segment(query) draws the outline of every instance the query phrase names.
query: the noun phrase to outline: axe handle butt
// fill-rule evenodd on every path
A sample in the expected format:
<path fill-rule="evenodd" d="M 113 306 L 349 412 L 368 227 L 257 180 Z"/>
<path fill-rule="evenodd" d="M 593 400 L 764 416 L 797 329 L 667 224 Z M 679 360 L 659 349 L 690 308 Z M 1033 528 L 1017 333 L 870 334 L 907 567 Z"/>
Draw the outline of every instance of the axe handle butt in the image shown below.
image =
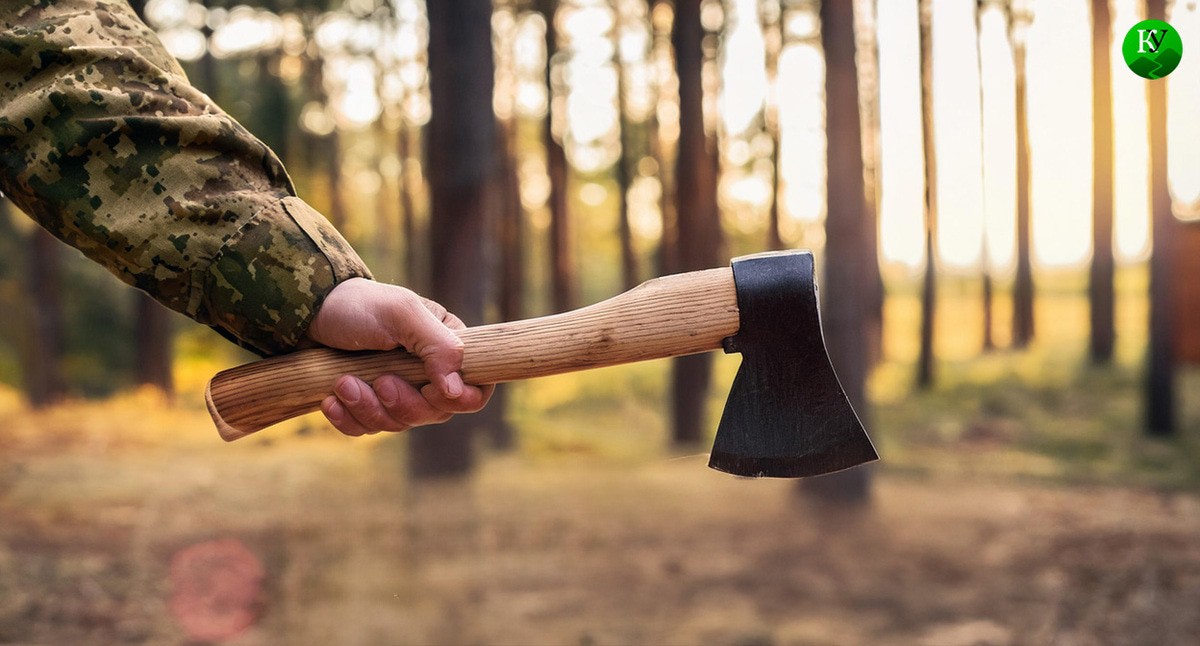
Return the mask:
<path fill-rule="evenodd" d="M 723 339 L 738 332 L 739 316 L 731 268 L 720 268 L 655 278 L 634 289 L 588 307 L 556 315 L 469 328 L 458 332 L 464 343 L 463 379 L 470 384 L 491 384 L 640 361 L 698 353 L 720 348 Z M 332 393 L 333 382 L 341 375 L 353 374 L 370 383 L 384 374 L 395 374 L 418 387 L 428 382 L 420 360 L 402 350 L 354 352 L 317 348 L 270 358 L 219 372 L 206 388 L 206 403 L 222 437 L 230 442 L 282 421 L 318 410 L 322 400 Z"/>

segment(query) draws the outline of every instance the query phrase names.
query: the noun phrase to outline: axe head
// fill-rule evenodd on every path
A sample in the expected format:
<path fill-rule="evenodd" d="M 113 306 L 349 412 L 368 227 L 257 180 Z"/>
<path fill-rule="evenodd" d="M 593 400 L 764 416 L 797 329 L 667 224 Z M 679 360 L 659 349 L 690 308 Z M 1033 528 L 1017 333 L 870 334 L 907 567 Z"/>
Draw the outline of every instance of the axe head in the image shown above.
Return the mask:
<path fill-rule="evenodd" d="M 735 259 L 732 264 L 740 317 L 740 330 L 724 342 L 726 353 L 741 352 L 744 359 L 735 378 L 717 432 L 709 464 L 714 469 L 745 477 L 800 477 L 820 475 L 846 469 L 878 458 L 873 446 L 841 386 L 828 357 L 821 332 L 813 255 L 808 251 L 759 254 Z"/>

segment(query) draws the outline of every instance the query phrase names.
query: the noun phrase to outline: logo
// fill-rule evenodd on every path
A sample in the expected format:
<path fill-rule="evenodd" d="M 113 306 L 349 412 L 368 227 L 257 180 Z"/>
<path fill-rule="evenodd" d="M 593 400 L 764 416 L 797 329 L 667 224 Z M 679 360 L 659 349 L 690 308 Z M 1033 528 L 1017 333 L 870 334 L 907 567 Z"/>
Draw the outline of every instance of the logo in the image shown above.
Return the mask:
<path fill-rule="evenodd" d="M 1127 33 L 1122 43 L 1122 53 L 1127 66 L 1137 75 L 1150 80 L 1162 78 L 1174 71 L 1181 60 L 1183 48 L 1181 38 L 1177 30 L 1164 21 L 1150 19 L 1142 21 L 1134 25 Z"/>

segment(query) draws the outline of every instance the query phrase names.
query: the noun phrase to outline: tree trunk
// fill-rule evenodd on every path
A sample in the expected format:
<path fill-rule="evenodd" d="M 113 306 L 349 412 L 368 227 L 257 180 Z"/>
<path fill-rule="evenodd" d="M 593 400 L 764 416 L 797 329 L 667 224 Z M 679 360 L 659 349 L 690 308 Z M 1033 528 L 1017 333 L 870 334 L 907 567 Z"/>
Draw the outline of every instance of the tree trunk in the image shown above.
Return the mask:
<path fill-rule="evenodd" d="M 257 55 L 258 79 L 261 84 L 260 93 L 261 98 L 258 113 L 260 117 L 255 125 L 255 135 L 268 145 L 285 164 L 291 161 L 289 139 L 295 120 L 290 112 L 291 105 L 283 79 L 278 74 L 279 53 Z"/>
<path fill-rule="evenodd" d="M 523 318 L 524 278 L 524 213 L 521 201 L 516 152 L 517 117 L 513 117 L 509 122 L 499 124 L 498 134 L 500 167 L 496 232 L 500 248 L 499 314 L 502 321 L 511 321 Z M 489 417 L 490 441 L 494 449 L 505 451 L 515 447 L 515 430 L 506 420 L 509 384 L 499 384 L 484 414 Z"/>
<path fill-rule="evenodd" d="M 702 41 L 704 34 L 700 18 L 700 0 L 682 0 L 677 3 L 672 39 L 675 51 L 680 95 L 679 139 L 676 163 L 676 211 L 678 219 L 678 258 L 680 271 L 700 270 L 716 266 L 719 262 L 721 235 L 717 196 L 717 165 L 713 146 L 705 132 L 703 110 L 704 89 L 702 83 L 703 54 Z M 694 445 L 704 437 L 704 406 L 709 388 L 712 363 L 711 353 L 675 358 L 672 365 L 672 441 L 678 445 Z"/>
<path fill-rule="evenodd" d="M 867 331 L 870 305 L 860 296 L 871 288 L 873 279 L 863 258 L 876 250 L 867 248 L 869 243 L 865 199 L 855 51 L 853 2 L 822 2 L 820 10 L 822 41 L 826 64 L 826 117 L 828 194 L 827 198 L 824 297 L 822 318 L 828 352 L 845 392 L 864 424 L 869 424 L 869 407 L 866 395 L 866 382 L 868 371 Z M 857 468 L 815 479 L 804 487 L 828 500 L 863 504 L 869 499 L 869 469 Z"/>
<path fill-rule="evenodd" d="M 650 142 L 650 152 L 657 166 L 660 185 L 659 205 L 662 228 L 658 249 L 659 255 L 657 265 L 658 276 L 678 272 L 678 230 L 674 199 L 675 191 L 675 177 L 668 159 L 668 147 L 663 144 L 657 109 L 651 115 L 648 127 Z M 654 49 L 661 47 L 672 51 L 671 34 L 661 28 L 652 20 L 656 0 L 647 0 L 648 13 L 654 28 Z M 661 78 L 656 85 L 656 90 L 661 98 L 664 92 L 665 81 Z"/>
<path fill-rule="evenodd" d="M 786 248 L 782 237 L 779 204 L 781 177 L 780 165 L 781 159 L 781 133 L 779 107 L 780 94 L 779 67 L 779 59 L 786 40 L 786 33 L 784 15 L 786 10 L 780 2 L 774 22 L 767 21 L 766 11 L 760 11 L 763 21 L 762 26 L 766 48 L 766 64 L 770 93 L 764 112 L 765 127 L 772 141 L 771 162 L 771 192 L 769 200 L 767 239 L 767 248 L 771 250 L 780 250 Z"/>
<path fill-rule="evenodd" d="M 879 96 L 878 48 L 875 0 L 854 0 L 855 35 L 857 44 L 856 63 L 858 67 L 860 122 L 862 137 L 862 154 L 864 169 L 864 185 L 865 249 L 871 252 L 863 257 L 868 282 L 864 294 L 868 295 L 867 329 L 868 365 L 873 367 L 883 359 L 883 325 L 884 285 L 878 257 L 878 228 L 881 193 L 879 177 L 881 161 L 881 148 L 879 142 L 881 123 Z"/>
<path fill-rule="evenodd" d="M 36 228 L 32 235 L 29 248 L 27 285 L 29 302 L 32 306 L 30 312 L 30 339 L 26 354 L 25 383 L 29 403 L 36 408 L 42 408 L 60 401 L 65 395 L 67 390 L 62 368 L 64 348 L 64 320 L 61 291 L 62 258 L 59 241 L 44 229 Z"/>
<path fill-rule="evenodd" d="M 1017 348 L 1025 348 L 1034 337 L 1034 290 L 1031 261 L 1030 224 L 1030 176 L 1029 145 L 1027 116 L 1025 44 L 1014 38 L 1013 47 L 1016 92 L 1016 146 L 1017 198 L 1016 233 L 1017 253 L 1013 297 L 1012 345 Z M 1022 19 L 1014 16 L 1013 20 Z"/>
<path fill-rule="evenodd" d="M 171 398 L 174 394 L 174 388 L 172 372 L 172 313 L 143 292 L 137 290 L 134 295 L 136 305 L 135 309 L 136 349 L 136 378 L 138 384 L 154 386 Z"/>
<path fill-rule="evenodd" d="M 496 204 L 490 194 L 497 182 L 496 125 L 492 109 L 494 72 L 490 25 L 492 6 L 488 0 L 462 0 L 455 2 L 432 2 L 428 4 L 431 114 L 427 147 L 431 193 L 431 297 L 459 316 L 468 326 L 483 323 L 485 295 L 485 239 L 488 235 L 489 211 Z M 459 415 L 443 426 L 417 429 L 410 433 L 410 473 L 416 478 L 465 475 L 473 467 L 472 435 L 479 418 Z"/>
<path fill-rule="evenodd" d="M 619 192 L 618 207 L 618 232 L 620 243 L 623 287 L 626 291 L 638 285 L 639 279 L 638 262 L 629 212 L 628 195 L 631 181 L 630 162 L 630 125 L 626 113 L 624 64 L 621 58 L 619 41 L 623 23 L 621 16 L 619 2 L 613 5 L 614 17 L 614 25 L 612 29 L 612 40 L 614 48 L 614 63 L 617 73 L 617 90 L 616 105 L 618 113 L 620 152 L 615 165 L 615 177 Z"/>
<path fill-rule="evenodd" d="M 507 123 L 499 123 L 501 148 L 499 152 L 501 189 L 498 198 L 501 207 L 498 220 L 498 235 L 501 248 L 500 260 L 501 270 L 499 306 L 501 320 L 509 321 L 523 318 L 524 284 L 524 241 L 525 233 L 524 210 L 521 200 L 516 151 L 518 122 L 515 117 Z"/>
<path fill-rule="evenodd" d="M 561 120 L 565 122 L 565 104 L 562 110 L 555 109 L 556 85 L 553 67 L 557 49 L 557 34 L 555 19 L 557 0 L 539 0 L 539 8 L 546 22 L 545 42 L 546 62 L 547 113 L 544 125 L 543 138 L 550 184 L 549 207 L 550 211 L 549 238 L 552 307 L 557 313 L 578 307 L 578 279 L 575 269 L 573 238 L 568 196 L 568 166 L 562 142 L 555 136 L 553 115 L 558 112 Z"/>
<path fill-rule="evenodd" d="M 980 263 L 981 269 L 982 327 L 982 350 L 987 353 L 995 349 L 993 322 L 994 289 L 990 261 L 990 253 L 988 248 L 987 207 L 990 202 L 987 189 L 987 177 L 984 169 L 987 156 L 985 113 L 987 109 L 985 100 L 984 87 L 985 72 L 983 68 L 982 29 L 982 17 L 984 6 L 984 0 L 980 0 L 976 7 L 976 56 L 979 75 L 980 119 L 981 184 L 982 190 L 983 220 Z"/>
<path fill-rule="evenodd" d="M 982 279 L 982 305 L 984 322 L 982 347 L 985 352 L 993 351 L 996 347 L 994 337 L 993 321 L 994 285 L 990 269 L 985 263 Z M 984 263 L 989 262 L 985 256 Z"/>
<path fill-rule="evenodd" d="M 343 193 L 342 178 L 342 160 L 340 134 L 336 128 L 322 139 L 325 148 L 323 156 L 325 160 L 329 191 L 330 206 L 328 215 L 329 219 L 338 229 L 343 231 L 348 221 L 348 211 Z"/>
<path fill-rule="evenodd" d="M 1093 63 L 1094 147 L 1093 184 L 1094 191 L 1093 254 L 1090 270 L 1089 292 L 1090 314 L 1090 356 L 1094 363 L 1109 363 L 1112 358 L 1115 338 L 1114 317 L 1113 200 L 1113 128 L 1110 49 L 1111 45 L 1111 28 L 1109 0 L 1093 0 Z"/>
<path fill-rule="evenodd" d="M 1175 224 L 1168 183 L 1166 83 L 1160 80 L 1147 82 L 1149 135 L 1152 255 L 1150 259 L 1149 312 L 1149 340 L 1145 406 L 1147 430 L 1150 435 L 1165 436 L 1175 435 L 1177 429 L 1176 418 L 1175 375 L 1176 354 L 1174 330 L 1173 262 Z M 1147 0 L 1147 18 L 1165 20 L 1165 0 Z"/>
<path fill-rule="evenodd" d="M 937 175 L 935 127 L 933 111 L 933 76 L 932 11 L 931 0 L 925 0 L 921 6 L 920 29 L 922 109 L 923 117 L 923 150 L 925 161 L 925 247 L 926 264 L 923 282 L 921 308 L 920 345 L 916 383 L 922 390 L 931 387 L 934 381 L 935 363 L 936 279 Z"/>
<path fill-rule="evenodd" d="M 406 286 L 419 292 L 423 290 L 425 285 L 419 259 L 421 246 L 419 242 L 417 230 L 417 216 L 413 199 L 414 187 L 420 180 L 414 168 L 417 158 L 413 153 L 411 143 L 411 127 L 405 119 L 400 122 L 397 145 L 401 163 L 399 182 L 399 190 L 402 244 L 403 248 L 402 273 Z"/>

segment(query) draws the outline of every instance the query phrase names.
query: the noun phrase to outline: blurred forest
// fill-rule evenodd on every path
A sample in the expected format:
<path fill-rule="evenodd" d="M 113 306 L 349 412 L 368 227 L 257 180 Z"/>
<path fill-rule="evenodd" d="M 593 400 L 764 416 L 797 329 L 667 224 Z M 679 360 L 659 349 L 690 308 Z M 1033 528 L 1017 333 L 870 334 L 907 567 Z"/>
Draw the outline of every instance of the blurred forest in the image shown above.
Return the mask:
<path fill-rule="evenodd" d="M 0 200 L 0 519 L 0 642 L 352 643 L 1093 644 L 1190 643 L 1200 631 L 1200 396 L 1200 292 L 1185 279 L 1200 267 L 1200 130 L 1185 118 L 1200 95 L 1200 64 L 1186 58 L 1169 80 L 1142 82 L 1123 65 L 1119 41 L 1142 16 L 1170 20 L 1190 43 L 1200 36 L 1200 10 L 1194 0 L 912 0 L 904 4 L 866 0 L 264 0 L 151 0 L 132 3 L 200 88 L 281 156 L 301 196 L 342 230 L 379 279 L 405 285 L 444 304 L 470 325 L 545 315 L 600 301 L 657 275 L 722 266 L 735 256 L 771 249 L 812 248 L 821 264 L 822 319 L 832 363 L 882 457 L 880 465 L 797 483 L 739 482 L 701 468 L 738 358 L 700 355 L 501 386 L 488 410 L 397 438 L 344 439 L 316 415 L 222 446 L 203 409 L 203 385 L 218 370 L 254 358 L 115 281 Z M 225 604 L 184 594 L 199 579 L 234 599 Z M 1051 46 L 1047 34 L 1066 25 L 1075 29 Z"/>

